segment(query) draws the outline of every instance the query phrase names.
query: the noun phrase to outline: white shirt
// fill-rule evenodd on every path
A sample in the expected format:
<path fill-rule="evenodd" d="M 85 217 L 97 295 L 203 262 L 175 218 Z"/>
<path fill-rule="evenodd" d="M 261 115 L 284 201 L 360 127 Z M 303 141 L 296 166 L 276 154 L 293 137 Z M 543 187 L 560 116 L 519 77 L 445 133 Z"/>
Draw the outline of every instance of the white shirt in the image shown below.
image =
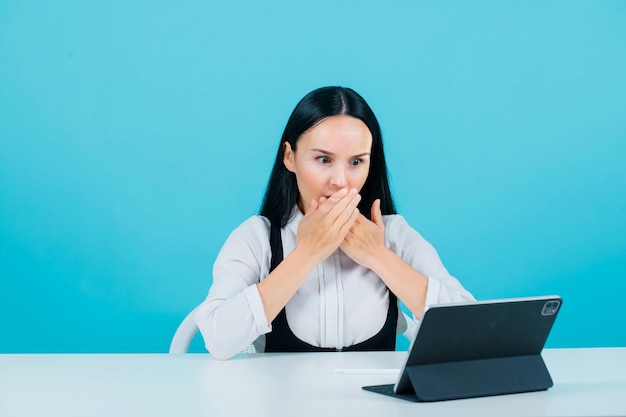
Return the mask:
<path fill-rule="evenodd" d="M 314 346 L 340 349 L 366 340 L 380 331 L 386 321 L 389 300 L 386 285 L 376 274 L 358 264 L 338 249 L 312 271 L 285 307 L 289 327 L 298 338 Z M 257 339 L 264 343 L 263 335 L 271 331 L 256 284 L 269 274 L 271 255 L 269 240 L 269 221 L 260 215 L 248 219 L 232 232 L 219 253 L 213 268 L 213 283 L 206 299 L 197 310 L 195 318 L 210 353 L 218 359 L 228 359 Z M 385 215 L 383 219 L 385 226 L 385 246 L 429 279 L 425 307 L 440 303 L 470 301 L 474 299 L 446 269 L 432 246 L 399 215 Z M 294 249 L 298 226 L 303 214 L 296 208 L 289 222 L 281 231 L 284 258 Z"/>

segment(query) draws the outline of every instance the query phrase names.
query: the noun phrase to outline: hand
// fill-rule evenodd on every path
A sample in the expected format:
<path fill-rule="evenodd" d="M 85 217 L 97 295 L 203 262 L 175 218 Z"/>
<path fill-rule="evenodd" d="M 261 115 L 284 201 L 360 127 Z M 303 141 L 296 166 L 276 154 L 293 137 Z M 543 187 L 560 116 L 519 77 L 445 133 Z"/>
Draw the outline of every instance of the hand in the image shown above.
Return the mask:
<path fill-rule="evenodd" d="M 361 198 L 356 189 L 349 190 L 344 188 L 338 191 L 327 199 L 323 198 L 318 202 L 314 200 L 311 201 L 309 209 L 299 225 L 296 241 L 296 248 L 303 248 L 318 264 L 331 255 L 342 243 L 346 235 L 357 219 L 359 212 L 357 208 Z"/>
<path fill-rule="evenodd" d="M 376 199 L 372 205 L 371 212 L 372 221 L 368 220 L 364 215 L 360 214 L 345 237 L 343 243 L 339 246 L 349 257 L 357 263 L 371 270 L 371 262 L 381 250 L 385 249 L 384 240 L 384 225 L 380 205 L 380 200 Z"/>

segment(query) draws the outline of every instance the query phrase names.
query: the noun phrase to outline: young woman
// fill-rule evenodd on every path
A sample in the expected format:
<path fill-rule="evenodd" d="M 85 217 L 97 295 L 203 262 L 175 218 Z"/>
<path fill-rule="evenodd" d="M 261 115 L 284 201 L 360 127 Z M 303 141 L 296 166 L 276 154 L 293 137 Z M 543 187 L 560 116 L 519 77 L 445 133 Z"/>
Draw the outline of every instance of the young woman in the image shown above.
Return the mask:
<path fill-rule="evenodd" d="M 375 115 L 362 97 L 350 88 L 326 87 L 312 91 L 299 102 L 290 117 L 281 139 L 260 214 L 249 219 L 232 232 L 219 254 L 214 266 L 213 282 L 207 298 L 197 311 L 195 318 L 210 353 L 218 359 L 230 358 L 253 342 L 258 351 L 273 352 L 363 350 L 395 350 L 396 329 L 406 327 L 404 315 L 399 313 L 398 298 L 411 310 L 414 320 L 419 320 L 426 306 L 437 303 L 468 301 L 474 298 L 446 270 L 433 247 L 396 212 L 390 190 L 380 128 Z"/>

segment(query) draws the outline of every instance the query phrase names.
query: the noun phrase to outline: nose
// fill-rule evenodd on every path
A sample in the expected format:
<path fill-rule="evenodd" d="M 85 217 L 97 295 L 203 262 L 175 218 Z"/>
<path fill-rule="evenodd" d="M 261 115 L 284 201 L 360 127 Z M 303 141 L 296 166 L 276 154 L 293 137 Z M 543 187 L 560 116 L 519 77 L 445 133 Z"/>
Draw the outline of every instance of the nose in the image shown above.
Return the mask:
<path fill-rule="evenodd" d="M 341 166 L 335 166 L 331 177 L 331 182 L 333 186 L 338 188 L 342 188 L 348 185 L 347 177 L 345 167 Z"/>

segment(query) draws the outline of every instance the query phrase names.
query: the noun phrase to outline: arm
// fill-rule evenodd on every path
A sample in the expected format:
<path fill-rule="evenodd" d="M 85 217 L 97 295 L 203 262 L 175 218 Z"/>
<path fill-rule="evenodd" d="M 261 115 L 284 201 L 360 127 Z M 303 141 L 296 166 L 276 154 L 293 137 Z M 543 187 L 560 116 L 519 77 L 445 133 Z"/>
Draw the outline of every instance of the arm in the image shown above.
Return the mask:
<path fill-rule="evenodd" d="M 356 189 L 349 190 L 344 188 L 323 202 L 312 201 L 305 215 L 299 224 L 295 249 L 280 263 L 277 268 L 258 284 L 258 290 L 262 299 L 266 316 L 269 323 L 273 320 L 296 292 L 313 269 L 317 265 L 329 256 L 338 248 L 358 217 L 358 211 L 357 207 L 360 197 Z"/>
<path fill-rule="evenodd" d="M 460 282 L 447 271 L 438 254 L 431 244 L 427 241 L 415 230 L 410 226 L 401 215 L 390 216 L 387 224 L 389 239 L 389 248 L 414 269 L 428 278 L 428 287 L 426 295 L 425 309 L 434 304 L 473 301 L 475 297 L 462 286 Z"/>
<path fill-rule="evenodd" d="M 389 289 L 397 295 L 411 311 L 416 318 L 420 318 L 426 306 L 442 302 L 473 300 L 472 296 L 446 270 L 433 247 L 411 228 L 401 216 L 390 216 L 389 230 L 386 231 L 378 199 L 372 207 L 372 222 L 361 215 L 341 246 L 342 250 L 356 262 L 376 273 L 385 283 Z"/>
<path fill-rule="evenodd" d="M 392 251 L 386 248 L 379 250 L 376 256 L 371 257 L 368 268 L 375 272 L 385 283 L 390 290 L 406 305 L 416 318 L 420 319 L 424 310 L 429 281 L 427 277 L 413 268 Z"/>
<path fill-rule="evenodd" d="M 196 321 L 205 341 L 207 349 L 218 359 L 230 358 L 258 337 L 271 331 L 270 324 L 301 285 L 315 266 L 336 250 L 358 215 L 357 207 L 360 197 L 355 190 L 350 191 L 343 189 L 323 203 L 312 202 L 299 226 L 295 248 L 274 271 L 268 274 L 270 253 L 267 222 L 259 226 L 259 220 L 245 223 L 233 232 L 219 254 L 214 267 L 213 282 L 209 295 L 196 315 Z"/>
<path fill-rule="evenodd" d="M 213 282 L 206 299 L 199 308 L 195 316 L 196 322 L 203 337 L 207 350 L 218 359 L 228 359 L 236 354 L 261 335 L 270 331 L 256 285 L 268 272 L 270 253 L 268 235 L 268 221 L 261 217 L 254 217 L 249 219 L 233 231 L 224 244 L 214 264 L 213 271 Z"/>

